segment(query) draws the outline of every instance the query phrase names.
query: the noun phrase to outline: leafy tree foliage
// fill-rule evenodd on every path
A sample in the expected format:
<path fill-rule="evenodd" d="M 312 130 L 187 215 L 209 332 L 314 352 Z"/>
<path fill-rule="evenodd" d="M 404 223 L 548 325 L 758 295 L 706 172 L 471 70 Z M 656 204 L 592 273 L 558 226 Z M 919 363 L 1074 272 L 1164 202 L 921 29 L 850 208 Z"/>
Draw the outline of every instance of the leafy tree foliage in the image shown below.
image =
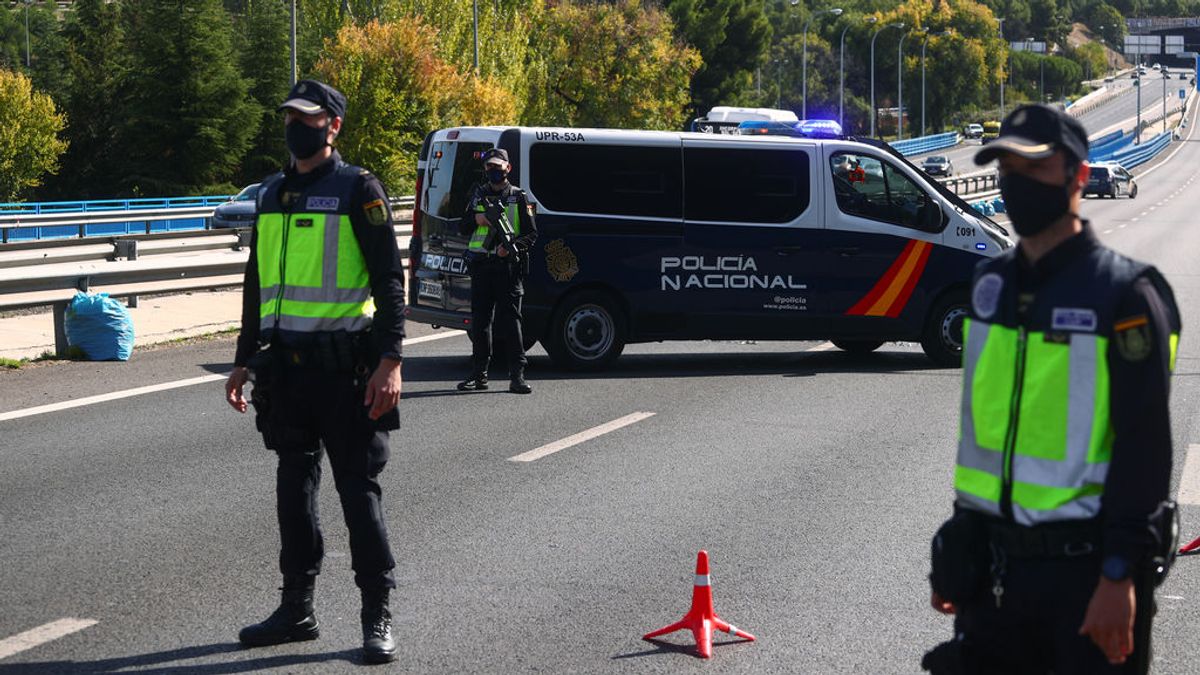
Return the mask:
<path fill-rule="evenodd" d="M 125 0 L 123 13 L 131 63 L 118 138 L 118 151 L 128 167 L 123 178 L 126 189 L 154 195 L 192 194 L 215 189 L 233 191 L 232 178 L 260 119 L 260 108 L 248 95 L 249 85 L 239 72 L 232 50 L 233 23 L 219 0 Z"/>
<path fill-rule="evenodd" d="M 687 117 L 688 84 L 700 63 L 700 54 L 676 41 L 670 16 L 659 10 L 642 8 L 636 0 L 624 0 L 614 4 L 579 5 L 564 3 L 549 9 L 534 38 L 546 68 L 535 75 L 527 117 L 540 119 L 542 124 L 660 129 L 680 128 Z"/>
<path fill-rule="evenodd" d="M 0 200 L 11 201 L 27 195 L 30 190 L 38 186 L 46 175 L 57 171 L 60 156 L 66 148 L 66 142 L 58 137 L 65 124 L 65 117 L 59 112 L 50 96 L 35 90 L 31 80 L 23 74 L 0 68 Z"/>
<path fill-rule="evenodd" d="M 755 78 L 758 68 L 766 65 L 772 34 L 762 0 L 671 0 L 666 3 L 667 10 L 678 27 L 678 34 L 698 51 L 702 61 L 691 83 L 692 110 L 697 116 L 715 105 L 744 105 L 758 102 L 755 95 Z"/>
<path fill-rule="evenodd" d="M 234 15 L 234 22 L 238 29 L 234 35 L 237 46 L 235 52 L 242 55 L 240 67 L 248 81 L 250 96 L 257 105 L 258 117 L 249 149 L 242 163 L 239 183 L 256 182 L 264 176 L 281 169 L 288 156 L 284 143 L 280 115 L 275 109 L 286 96 L 291 84 L 290 43 L 290 20 L 287 7 L 279 0 L 240 0 L 239 12 Z"/>
<path fill-rule="evenodd" d="M 1099 2 L 1091 8 L 1089 19 L 1091 29 L 1097 32 L 1108 44 L 1110 48 L 1119 48 L 1123 43 L 1127 31 L 1124 19 L 1116 8 L 1104 2 Z"/>

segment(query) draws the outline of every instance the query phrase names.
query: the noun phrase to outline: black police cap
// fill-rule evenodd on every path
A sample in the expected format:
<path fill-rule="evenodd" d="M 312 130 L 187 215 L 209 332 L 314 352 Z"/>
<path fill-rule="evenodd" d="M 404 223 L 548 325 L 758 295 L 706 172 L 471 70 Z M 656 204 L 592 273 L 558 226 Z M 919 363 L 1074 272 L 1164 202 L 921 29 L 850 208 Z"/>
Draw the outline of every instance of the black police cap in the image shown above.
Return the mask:
<path fill-rule="evenodd" d="M 344 117 L 346 109 L 346 99 L 342 93 L 326 84 L 313 80 L 300 80 L 293 86 L 284 102 L 276 109 L 281 111 L 288 107 L 306 114 L 314 114 L 323 110 L 336 117 Z"/>
<path fill-rule="evenodd" d="M 974 160 L 977 165 L 984 165 L 1004 153 L 1012 153 L 1031 159 L 1042 159 L 1061 149 L 1078 161 L 1085 161 L 1088 156 L 1088 141 L 1087 132 L 1079 121 L 1058 107 L 1039 104 L 1019 106 L 1003 120 L 998 138 L 990 142 L 975 154 Z"/>
<path fill-rule="evenodd" d="M 508 153 L 504 149 L 498 148 L 492 148 L 487 150 L 483 153 L 481 158 L 484 164 L 487 164 L 489 160 L 496 159 L 500 159 L 507 163 L 509 159 Z"/>

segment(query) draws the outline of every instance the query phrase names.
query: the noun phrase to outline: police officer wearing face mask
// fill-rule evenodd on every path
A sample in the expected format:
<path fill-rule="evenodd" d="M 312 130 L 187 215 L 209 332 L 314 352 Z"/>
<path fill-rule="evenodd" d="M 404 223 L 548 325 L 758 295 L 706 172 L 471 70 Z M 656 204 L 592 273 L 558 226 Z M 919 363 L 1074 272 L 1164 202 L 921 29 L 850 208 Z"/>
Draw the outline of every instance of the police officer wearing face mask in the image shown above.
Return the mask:
<path fill-rule="evenodd" d="M 1164 576 L 1175 549 L 1175 513 L 1168 496 L 1172 459 L 1168 396 L 1181 322 L 1170 286 L 1156 269 L 1105 247 L 1078 213 L 1089 171 L 1087 134 L 1079 122 L 1055 107 L 1032 105 L 1017 108 L 1004 120 L 999 138 L 976 153 L 978 165 L 999 159 L 999 185 L 1019 241 L 1018 246 L 978 265 L 973 284 L 971 313 L 964 330 L 962 410 L 955 482 L 955 514 L 939 531 L 933 545 L 932 606 L 955 617 L 955 639 L 928 653 L 923 665 L 934 673 L 1050 673 L 1061 674 L 1146 673 L 1151 657 L 1150 626 L 1155 610 L 1153 588 Z"/>
<path fill-rule="evenodd" d="M 238 640 L 250 647 L 317 638 L 319 631 L 313 607 L 314 584 L 325 551 L 317 511 L 322 456 L 327 453 L 350 537 L 350 550 L 356 585 L 361 589 L 364 660 L 373 664 L 395 660 L 389 604 L 395 564 L 388 541 L 378 477 L 389 457 L 388 432 L 399 427 L 397 405 L 401 389 L 401 350 L 404 333 L 404 276 L 387 194 L 377 178 L 364 169 L 345 163 L 332 145 L 342 127 L 347 102 L 340 92 L 318 81 L 298 81 L 283 104 L 286 143 L 293 159 L 284 171 L 265 179 L 258 194 L 257 215 L 244 282 L 243 320 L 233 370 L 226 384 L 227 401 L 241 413 L 248 409 L 242 387 L 252 375 L 256 423 L 268 448 L 277 452 L 276 493 L 281 540 L 282 604 L 265 621 L 243 628 Z"/>
<path fill-rule="evenodd" d="M 532 390 L 523 377 L 527 361 L 523 348 L 521 322 L 522 280 L 528 269 L 528 257 L 537 236 L 533 213 L 524 191 L 509 181 L 511 167 L 507 151 L 493 147 L 483 153 L 485 181 L 475 188 L 460 226 L 463 236 L 469 236 L 468 257 L 471 266 L 472 352 L 473 369 L 469 378 L 458 385 L 461 391 L 484 390 L 488 388 L 488 368 L 491 356 L 493 322 L 506 344 L 510 379 L 509 392 L 528 395 Z"/>

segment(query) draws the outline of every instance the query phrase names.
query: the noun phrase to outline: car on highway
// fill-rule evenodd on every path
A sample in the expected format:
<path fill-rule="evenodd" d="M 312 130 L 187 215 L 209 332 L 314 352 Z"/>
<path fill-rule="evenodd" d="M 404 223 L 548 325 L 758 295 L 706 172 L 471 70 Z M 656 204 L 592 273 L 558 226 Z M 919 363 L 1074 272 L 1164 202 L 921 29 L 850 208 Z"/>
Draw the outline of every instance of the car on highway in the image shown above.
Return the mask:
<path fill-rule="evenodd" d="M 940 176 L 949 177 L 953 175 L 953 165 L 948 157 L 939 155 L 926 157 L 920 164 L 921 169 L 931 176 Z"/>
<path fill-rule="evenodd" d="M 996 139 L 999 135 L 1001 124 L 997 121 L 988 121 L 983 123 L 983 132 L 981 136 L 981 143 L 984 144 Z"/>
<path fill-rule="evenodd" d="M 254 223 L 257 211 L 257 203 L 256 199 L 261 183 L 255 183 L 245 187 L 229 201 L 219 205 L 215 209 L 209 221 L 211 229 L 251 227 Z"/>
<path fill-rule="evenodd" d="M 983 126 L 980 124 L 973 123 L 966 125 L 963 136 L 969 139 L 980 139 L 984 133 Z"/>
<path fill-rule="evenodd" d="M 1119 164 L 1111 162 L 1098 162 L 1090 166 L 1088 181 L 1084 189 L 1084 196 L 1093 195 L 1115 198 L 1123 194 L 1132 199 L 1137 197 L 1138 187 L 1135 179 L 1131 173 Z"/>
<path fill-rule="evenodd" d="M 493 146 L 505 149 L 511 161 L 513 182 L 525 189 L 540 232 L 525 283 L 523 329 L 527 348 L 540 341 L 557 367 L 594 371 L 611 365 L 627 344 L 668 340 L 827 340 L 849 352 L 870 352 L 888 341 L 918 341 L 934 363 L 949 366 L 959 363 L 971 280 L 976 262 L 1014 246 L 1007 231 L 972 208 L 885 143 L 876 140 L 597 129 L 506 127 L 455 127 L 428 134 L 420 150 L 410 254 L 408 320 L 471 331 L 469 258 L 463 220 L 471 190 L 482 181 L 480 156 Z M 580 189 L 579 170 L 588 167 L 587 189 Z"/>

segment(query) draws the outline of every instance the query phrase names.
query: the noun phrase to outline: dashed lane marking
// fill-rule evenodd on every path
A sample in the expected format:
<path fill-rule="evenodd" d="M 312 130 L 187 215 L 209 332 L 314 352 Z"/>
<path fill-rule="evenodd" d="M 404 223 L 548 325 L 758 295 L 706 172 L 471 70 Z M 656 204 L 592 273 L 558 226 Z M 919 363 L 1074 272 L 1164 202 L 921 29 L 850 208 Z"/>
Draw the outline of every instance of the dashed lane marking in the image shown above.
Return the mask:
<path fill-rule="evenodd" d="M 509 458 L 508 461 L 528 463 L 577 445 L 648 418 L 657 414 L 653 412 L 635 412 L 628 415 L 559 440 Z"/>
<path fill-rule="evenodd" d="M 125 390 L 12 411 L 0 413 L 0 422 L 65 410 L 152 393 L 224 380 L 228 377 L 228 373 L 201 376 L 187 379 Z M 403 341 L 404 346 L 464 335 L 462 331 L 444 332 L 413 338 L 408 338 Z"/>
<path fill-rule="evenodd" d="M 1103 231 L 1103 234 L 1109 234 L 1113 232 L 1114 230 L 1112 229 L 1108 229 Z"/>
<path fill-rule="evenodd" d="M 1200 444 L 1189 444 L 1178 490 L 1177 500 L 1179 504 L 1200 505 Z"/>
<path fill-rule="evenodd" d="M 87 619 L 63 618 L 43 625 L 4 639 L 0 641 L 0 659 L 6 658 L 87 628 L 99 622 L 95 620 Z"/>

